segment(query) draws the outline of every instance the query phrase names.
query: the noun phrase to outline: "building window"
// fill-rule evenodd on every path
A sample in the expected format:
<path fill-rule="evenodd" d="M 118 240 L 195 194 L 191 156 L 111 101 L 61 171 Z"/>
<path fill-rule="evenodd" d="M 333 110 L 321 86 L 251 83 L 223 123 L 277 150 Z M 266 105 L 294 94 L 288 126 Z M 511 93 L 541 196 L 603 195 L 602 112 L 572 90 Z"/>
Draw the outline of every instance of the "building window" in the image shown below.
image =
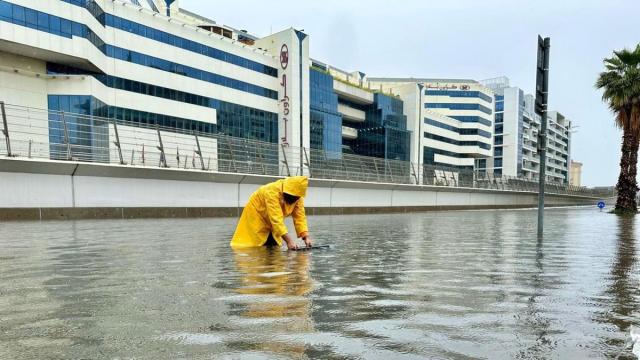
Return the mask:
<path fill-rule="evenodd" d="M 478 104 L 460 103 L 425 103 L 424 106 L 426 108 L 443 108 L 455 110 L 477 110 L 485 113 L 490 115 L 493 113 L 491 109 L 482 105 Z"/>
<path fill-rule="evenodd" d="M 430 139 L 455 145 L 462 146 L 476 146 L 482 149 L 489 150 L 491 149 L 491 145 L 489 144 L 477 141 L 461 141 L 452 139 L 442 136 L 429 133 L 425 133 L 423 137 Z"/>
<path fill-rule="evenodd" d="M 472 97 L 479 98 L 487 102 L 491 103 L 493 102 L 493 98 L 479 91 L 467 91 L 445 90 L 432 90 L 428 89 L 424 91 L 426 96 L 438 96 L 461 97 Z"/>

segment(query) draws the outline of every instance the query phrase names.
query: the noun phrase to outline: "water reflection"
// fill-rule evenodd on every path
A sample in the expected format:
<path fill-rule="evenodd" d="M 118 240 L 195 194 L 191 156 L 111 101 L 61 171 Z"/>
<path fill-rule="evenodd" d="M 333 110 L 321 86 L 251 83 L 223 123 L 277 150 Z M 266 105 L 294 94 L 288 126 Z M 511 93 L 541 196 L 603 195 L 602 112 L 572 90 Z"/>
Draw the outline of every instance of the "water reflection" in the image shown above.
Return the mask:
<path fill-rule="evenodd" d="M 635 221 L 589 210 L 562 209 L 548 211 L 546 234 L 542 242 L 536 236 L 535 211 L 498 211 L 315 217 L 309 219 L 318 243 L 335 243 L 334 250 L 293 253 L 264 248 L 233 251 L 227 246 L 235 224 L 234 219 L 107 221 L 23 223 L 3 223 L 0 242 L 0 359 L 85 358 L 317 358 L 413 359 L 418 358 L 486 358 L 499 359 L 562 358 L 573 359 L 614 357 L 621 347 L 630 325 L 639 322 L 636 228 Z"/>
<path fill-rule="evenodd" d="M 601 321 L 614 326 L 624 334 L 629 334 L 630 325 L 640 324 L 638 295 L 640 295 L 638 278 L 633 276 L 633 271 L 636 267 L 637 258 L 636 253 L 636 219 L 632 217 L 617 217 L 617 233 L 615 245 L 615 255 L 610 269 L 609 284 L 602 299 L 606 310 L 602 315 Z M 626 338 L 621 336 L 607 340 L 607 345 L 611 347 L 609 353 L 613 355 L 620 352 L 615 349 L 623 349 Z M 631 353 L 623 353 L 620 359 L 636 359 Z"/>
<path fill-rule="evenodd" d="M 242 332 L 264 331 L 263 336 L 250 336 L 243 340 L 233 339 L 228 342 L 229 347 L 268 353 L 272 356 L 277 354 L 290 356 L 303 354 L 306 350 L 306 345 L 299 343 L 278 342 L 274 336 L 267 336 L 283 332 L 306 333 L 315 331 L 311 313 L 312 301 L 306 296 L 314 288 L 309 272 L 310 254 L 306 252 L 287 252 L 278 247 L 263 248 L 233 249 L 233 257 L 238 275 L 237 284 L 233 291 L 243 296 L 226 300 L 231 306 L 228 315 L 248 319 L 248 321 L 237 321 Z"/>

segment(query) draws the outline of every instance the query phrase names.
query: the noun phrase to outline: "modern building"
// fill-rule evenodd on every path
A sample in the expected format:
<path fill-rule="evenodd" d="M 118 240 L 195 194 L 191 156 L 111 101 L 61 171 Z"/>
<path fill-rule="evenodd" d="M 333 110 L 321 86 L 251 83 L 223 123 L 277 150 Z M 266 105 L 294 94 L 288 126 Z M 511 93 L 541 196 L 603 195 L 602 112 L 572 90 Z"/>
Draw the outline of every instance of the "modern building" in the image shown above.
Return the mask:
<path fill-rule="evenodd" d="M 541 126 L 541 118 L 534 110 L 535 98 L 518 87 L 510 86 L 508 77 L 501 77 L 480 81 L 495 92 L 495 128 L 494 148 L 492 157 L 486 160 L 478 160 L 475 167 L 478 171 L 490 173 L 496 176 L 522 177 L 534 180 L 539 178 L 540 159 L 538 153 L 538 137 Z M 548 125 L 548 139 L 546 169 L 547 180 L 551 182 L 568 183 L 568 161 L 570 154 L 571 122 L 555 110 L 547 113 Z"/>
<path fill-rule="evenodd" d="M 21 0 L 0 0 L 0 101 L 15 105 L 100 116 L 138 123 L 227 135 L 301 147 L 309 147 L 309 80 L 308 36 L 300 31 L 288 29 L 263 38 L 259 38 L 181 9 L 178 2 L 153 0 L 57 0 L 43 1 Z M 98 143 L 113 143 L 104 129 L 94 129 L 91 124 L 70 124 L 70 128 L 82 127 L 85 131 L 79 132 L 69 140 L 90 147 Z M 40 140 L 55 139 L 60 136 L 60 128 L 41 126 Z"/>
<path fill-rule="evenodd" d="M 573 186 L 580 187 L 582 186 L 581 179 L 583 163 L 571 160 L 570 165 L 570 169 L 569 184 Z"/>
<path fill-rule="evenodd" d="M 491 156 L 493 141 L 493 109 L 494 95 L 492 90 L 472 80 L 454 79 L 376 78 L 369 78 L 372 87 L 380 90 L 397 94 L 404 103 L 404 114 L 408 117 L 407 129 L 412 132 L 411 149 L 411 161 L 417 164 L 420 169 L 426 166 L 436 166 L 457 172 L 474 170 L 475 159 L 485 159 Z M 431 181 L 431 176 L 427 176 L 426 182 Z"/>
<path fill-rule="evenodd" d="M 404 104 L 397 95 L 383 93 L 371 87 L 363 72 L 347 72 L 313 59 L 311 70 L 311 131 L 312 143 L 310 147 L 334 152 L 340 147 L 340 152 L 395 160 L 408 161 L 410 157 L 410 133 L 407 129 L 407 118 L 403 113 Z M 338 147 L 338 140 L 341 136 L 341 142 Z M 337 121 L 339 116 L 341 122 Z"/>
<path fill-rule="evenodd" d="M 309 58 L 309 36 L 299 30 L 287 29 L 262 38 L 181 9 L 179 1 L 159 0 L 0 0 L 0 101 L 13 105 L 85 115 L 62 117 L 54 112 L 40 124 L 32 124 L 28 136 L 18 132 L 12 141 L 47 144 L 68 142 L 74 144 L 73 157 L 106 162 L 113 153 L 115 130 L 111 123 L 92 121 L 96 117 L 113 119 L 123 133 L 142 127 L 153 129 L 157 127 L 216 135 L 210 138 L 236 138 L 266 142 L 271 145 L 234 155 L 223 142 L 204 141 L 219 160 L 240 159 L 248 163 L 269 160 L 277 168 L 284 162 L 298 169 L 298 174 L 308 174 L 309 158 L 302 149 L 322 150 L 323 159 L 341 159 L 346 153 L 411 162 L 415 165 L 413 176 L 419 181 L 425 166 L 437 166 L 455 172 L 478 169 L 504 175 L 537 177 L 536 144 L 539 121 L 533 113 L 532 97 L 505 83 L 455 79 L 371 78 L 359 71 L 348 72 Z M 554 181 L 567 181 L 571 123 L 558 112 L 549 112 L 550 131 L 547 175 Z M 47 149 L 51 158 L 63 158 L 65 149 L 56 144 Z M 154 136 L 152 130 L 141 136 Z"/>

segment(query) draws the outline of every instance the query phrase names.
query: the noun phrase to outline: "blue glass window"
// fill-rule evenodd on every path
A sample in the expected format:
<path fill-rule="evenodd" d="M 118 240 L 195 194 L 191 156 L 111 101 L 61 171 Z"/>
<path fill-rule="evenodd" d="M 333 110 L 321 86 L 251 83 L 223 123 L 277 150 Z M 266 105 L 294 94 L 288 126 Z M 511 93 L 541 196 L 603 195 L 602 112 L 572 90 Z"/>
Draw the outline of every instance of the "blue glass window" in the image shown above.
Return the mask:
<path fill-rule="evenodd" d="M 432 96 L 438 96 L 461 97 L 472 97 L 479 98 L 487 102 L 491 103 L 493 102 L 493 98 L 479 91 L 474 91 L 452 90 L 430 90 L 425 90 L 425 95 Z"/>
<path fill-rule="evenodd" d="M 156 68 L 200 80 L 273 99 L 277 99 L 278 94 L 276 90 L 268 89 L 260 86 L 204 71 L 132 51 L 107 45 L 85 25 L 74 22 L 44 13 L 29 9 L 0 0 L 3 11 L 11 15 L 10 21 L 19 25 L 29 26 L 26 21 L 27 11 L 31 22 L 37 16 L 37 29 L 53 34 L 66 37 L 77 36 L 86 38 L 101 51 L 108 56 L 117 58 L 122 60 Z"/>
<path fill-rule="evenodd" d="M 477 146 L 483 149 L 490 150 L 492 145 L 481 142 L 475 141 L 461 141 L 449 138 L 442 136 L 429 133 L 425 133 L 424 136 L 426 138 L 451 144 L 461 146 Z"/>
<path fill-rule="evenodd" d="M 12 21 L 13 17 L 13 15 L 12 4 L 4 1 L 0 1 L 0 20 L 8 21 Z"/>
<path fill-rule="evenodd" d="M 47 31 L 49 31 L 49 15 L 45 13 L 39 12 L 38 13 L 38 30 Z"/>
<path fill-rule="evenodd" d="M 478 116 L 456 116 L 452 115 L 448 117 L 450 117 L 459 121 L 467 123 L 479 123 L 487 126 L 491 126 L 492 124 L 493 123 L 489 120 Z"/>
<path fill-rule="evenodd" d="M 501 158 L 495 158 L 494 161 L 494 167 L 499 168 L 503 166 L 503 159 Z"/>
<path fill-rule="evenodd" d="M 26 17 L 26 25 L 27 27 L 37 29 L 38 19 L 38 14 L 35 10 L 29 9 L 25 9 Z"/>
<path fill-rule="evenodd" d="M 425 108 L 445 108 L 455 110 L 478 110 L 487 114 L 492 114 L 492 110 L 489 108 L 479 104 L 457 103 L 425 103 Z"/>
<path fill-rule="evenodd" d="M 451 131 L 455 132 L 461 135 L 478 135 L 487 138 L 491 138 L 492 134 L 486 131 L 478 129 L 474 129 L 460 128 L 440 122 L 429 118 L 425 118 L 423 123 L 434 126 Z"/>
<path fill-rule="evenodd" d="M 15 24 L 24 25 L 25 25 L 26 21 L 25 14 L 25 8 L 21 6 L 13 6 L 13 20 Z"/>

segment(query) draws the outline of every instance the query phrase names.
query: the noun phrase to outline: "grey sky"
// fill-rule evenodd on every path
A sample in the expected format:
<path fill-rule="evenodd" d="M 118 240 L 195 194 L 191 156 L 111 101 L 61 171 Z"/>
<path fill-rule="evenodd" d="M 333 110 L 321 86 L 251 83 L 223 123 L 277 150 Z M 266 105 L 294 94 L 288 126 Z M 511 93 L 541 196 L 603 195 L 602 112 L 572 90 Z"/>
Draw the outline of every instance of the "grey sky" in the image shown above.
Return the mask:
<path fill-rule="evenodd" d="M 202 0 L 181 0 L 181 6 L 227 25 L 262 36 L 290 27 L 302 29 L 311 36 L 310 49 L 312 57 L 346 70 L 360 70 L 371 76 L 424 77 L 450 77 L 482 79 L 506 75 L 513 84 L 532 94 L 535 80 L 535 50 L 537 33 L 551 37 L 550 109 L 559 111 L 573 120 L 579 131 L 573 134 L 572 158 L 583 163 L 583 185 L 613 185 L 617 178 L 621 132 L 613 126 L 613 117 L 600 99 L 601 94 L 592 86 L 602 67 L 602 59 L 610 55 L 612 50 L 633 46 L 640 41 L 640 28 L 633 16 L 640 13 L 640 0 L 546 0 L 542 1 L 506 0 L 457 0 L 443 1 L 421 0 L 325 0 L 321 1 L 299 0 L 208 1 Z"/>

